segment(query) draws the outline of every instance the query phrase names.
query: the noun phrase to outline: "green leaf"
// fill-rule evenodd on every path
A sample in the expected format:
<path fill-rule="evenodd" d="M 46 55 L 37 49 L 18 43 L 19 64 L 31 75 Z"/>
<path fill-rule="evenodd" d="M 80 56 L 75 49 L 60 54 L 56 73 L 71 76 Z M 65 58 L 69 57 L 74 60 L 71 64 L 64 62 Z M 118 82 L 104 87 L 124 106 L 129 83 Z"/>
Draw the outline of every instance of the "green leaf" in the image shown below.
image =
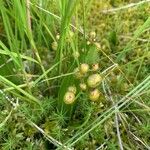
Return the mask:
<path fill-rule="evenodd" d="M 11 86 L 12 87 L 24 95 L 26 98 L 25 100 L 27 101 L 36 103 L 40 105 L 40 101 L 32 95 L 31 95 L 19 87 L 20 86 L 15 85 L 15 84 L 4 77 L 0 75 L 0 81 L 7 85 Z"/>
<path fill-rule="evenodd" d="M 90 48 L 87 53 L 85 60 L 86 63 L 91 64 L 97 63 L 99 60 L 99 56 L 98 51 L 95 46 L 90 46 Z"/>

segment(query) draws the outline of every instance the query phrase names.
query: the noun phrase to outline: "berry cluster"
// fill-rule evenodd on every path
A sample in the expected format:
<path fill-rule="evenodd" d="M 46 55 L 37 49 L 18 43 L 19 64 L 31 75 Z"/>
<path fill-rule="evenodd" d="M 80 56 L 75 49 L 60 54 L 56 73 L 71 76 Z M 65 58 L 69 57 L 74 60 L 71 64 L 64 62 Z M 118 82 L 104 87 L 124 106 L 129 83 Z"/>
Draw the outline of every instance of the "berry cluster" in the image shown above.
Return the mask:
<path fill-rule="evenodd" d="M 80 80 L 79 87 L 82 92 L 87 92 L 88 94 L 89 99 L 92 101 L 97 101 L 100 97 L 101 93 L 98 88 L 98 87 L 102 81 L 102 77 L 101 76 L 98 72 L 99 68 L 99 64 L 97 63 L 92 65 L 90 69 L 90 66 L 86 63 L 82 63 L 77 69 L 76 67 L 74 71 L 75 73 L 75 78 L 78 80 Z M 75 86 L 70 86 L 64 96 L 64 102 L 67 104 L 72 104 L 75 100 L 75 96 L 77 89 Z"/>

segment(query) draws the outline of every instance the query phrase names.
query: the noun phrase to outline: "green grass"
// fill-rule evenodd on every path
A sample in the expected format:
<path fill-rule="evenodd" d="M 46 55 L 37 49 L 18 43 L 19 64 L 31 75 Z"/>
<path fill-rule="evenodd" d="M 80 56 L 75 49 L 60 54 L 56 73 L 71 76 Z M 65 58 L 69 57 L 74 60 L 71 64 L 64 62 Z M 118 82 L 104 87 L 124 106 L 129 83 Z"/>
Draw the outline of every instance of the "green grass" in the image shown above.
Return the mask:
<path fill-rule="evenodd" d="M 19 149 L 28 150 L 35 150 L 40 149 L 45 150 L 52 149 L 65 150 L 63 149 L 90 150 L 94 150 L 105 149 L 109 150 L 124 149 L 131 150 L 142 149 L 150 149 L 150 66 L 150 37 L 149 33 L 150 25 L 150 18 L 149 14 L 150 6 L 150 2 L 138 3 L 141 1 L 134 1 L 138 5 L 128 8 L 133 1 L 114 0 L 107 1 L 91 0 L 47 0 L 43 1 L 29 0 L 24 1 L 8 0 L 0 0 L 0 112 L 0 149 L 5 150 L 14 150 Z M 94 87 L 87 83 L 88 77 L 93 74 L 99 74 L 103 80 Z M 95 88 L 100 91 L 100 95 L 96 101 L 92 101 L 91 94 Z M 76 88 L 76 92 L 72 91 L 73 99 L 70 97 L 66 98 L 66 95 L 72 86 Z M 89 68 L 87 71 L 81 69 L 81 64 L 88 64 Z M 98 70 L 93 70 L 94 64 L 99 64 Z M 81 83 L 87 86 L 86 90 L 81 88 Z M 73 101 L 70 105 L 66 103 L 66 100 Z M 27 9 L 27 3 L 31 6 Z"/>

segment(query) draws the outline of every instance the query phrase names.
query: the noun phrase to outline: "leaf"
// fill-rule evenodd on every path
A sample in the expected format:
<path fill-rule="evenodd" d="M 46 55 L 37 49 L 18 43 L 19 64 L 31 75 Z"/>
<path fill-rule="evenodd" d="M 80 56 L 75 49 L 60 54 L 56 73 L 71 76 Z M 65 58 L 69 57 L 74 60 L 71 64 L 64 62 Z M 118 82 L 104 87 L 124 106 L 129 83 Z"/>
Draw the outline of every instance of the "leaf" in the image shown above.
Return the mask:
<path fill-rule="evenodd" d="M 99 60 L 99 56 L 98 51 L 95 46 L 90 46 L 90 48 L 87 53 L 85 60 L 86 63 L 91 64 L 97 63 Z"/>
<path fill-rule="evenodd" d="M 111 31 L 113 32 L 110 32 L 109 37 L 109 41 L 114 47 L 117 43 L 117 35 L 115 31 Z"/>
<path fill-rule="evenodd" d="M 7 85 L 8 85 L 12 87 L 21 93 L 25 96 L 26 96 L 26 101 L 33 102 L 40 105 L 40 101 L 32 95 L 31 95 L 19 87 L 20 86 L 15 85 L 15 84 L 4 77 L 0 75 L 0 81 Z"/>

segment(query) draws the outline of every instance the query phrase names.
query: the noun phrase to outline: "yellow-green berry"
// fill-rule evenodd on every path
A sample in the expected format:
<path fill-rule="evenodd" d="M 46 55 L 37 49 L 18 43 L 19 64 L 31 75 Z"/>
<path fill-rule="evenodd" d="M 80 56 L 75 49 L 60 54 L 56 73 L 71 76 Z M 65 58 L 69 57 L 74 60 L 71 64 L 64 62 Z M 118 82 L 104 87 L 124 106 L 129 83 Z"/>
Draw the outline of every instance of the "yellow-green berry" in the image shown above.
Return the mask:
<path fill-rule="evenodd" d="M 73 92 L 67 91 L 64 96 L 64 103 L 67 104 L 72 104 L 75 100 L 75 94 Z"/>
<path fill-rule="evenodd" d="M 92 69 L 93 71 L 97 71 L 99 68 L 99 64 L 97 63 L 92 65 Z"/>
<path fill-rule="evenodd" d="M 81 54 L 77 51 L 73 53 L 73 56 L 76 58 L 78 58 L 80 55 Z"/>
<path fill-rule="evenodd" d="M 81 89 L 81 90 L 85 91 L 87 89 L 87 85 L 84 83 L 80 83 L 79 85 Z"/>
<path fill-rule="evenodd" d="M 100 95 L 100 91 L 97 89 L 93 89 L 95 90 L 90 91 L 89 95 L 89 99 L 92 101 L 97 101 L 99 99 Z"/>
<path fill-rule="evenodd" d="M 80 65 L 80 72 L 83 74 L 87 73 L 89 69 L 89 65 L 85 63 L 84 63 Z"/>
<path fill-rule="evenodd" d="M 77 90 L 75 86 L 69 86 L 68 89 L 68 91 L 74 93 L 75 95 Z"/>
<path fill-rule="evenodd" d="M 58 33 L 56 36 L 57 41 L 58 40 L 60 39 L 60 35 Z"/>
<path fill-rule="evenodd" d="M 87 45 L 90 45 L 92 43 L 89 41 L 87 41 Z"/>
<path fill-rule="evenodd" d="M 94 88 L 98 86 L 101 82 L 102 81 L 102 77 L 98 74 L 93 74 L 89 76 L 87 80 L 87 83 L 89 87 Z"/>
<path fill-rule="evenodd" d="M 75 73 L 75 77 L 78 79 L 82 78 L 83 76 L 83 75 L 79 70 L 79 68 L 75 68 L 74 73 Z"/>
<path fill-rule="evenodd" d="M 89 35 L 91 39 L 95 39 L 96 35 L 96 34 L 93 30 L 92 33 L 91 31 Z"/>
<path fill-rule="evenodd" d="M 74 32 L 70 31 L 69 30 L 69 35 L 71 39 L 74 35 Z"/>
<path fill-rule="evenodd" d="M 56 41 L 55 40 L 52 44 L 52 48 L 55 52 L 57 49 L 58 45 Z"/>

